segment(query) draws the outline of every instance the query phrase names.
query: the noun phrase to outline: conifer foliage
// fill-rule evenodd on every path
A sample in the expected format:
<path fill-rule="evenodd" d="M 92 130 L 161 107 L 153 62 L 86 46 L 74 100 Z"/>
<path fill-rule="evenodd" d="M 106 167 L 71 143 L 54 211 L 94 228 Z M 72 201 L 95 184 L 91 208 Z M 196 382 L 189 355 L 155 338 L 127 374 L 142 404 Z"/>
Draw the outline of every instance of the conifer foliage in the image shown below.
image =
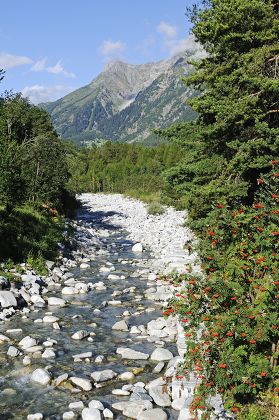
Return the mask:
<path fill-rule="evenodd" d="M 193 32 L 206 51 L 207 57 L 194 63 L 195 71 L 184 81 L 200 91 L 201 95 L 191 100 L 192 107 L 199 115 L 196 121 L 169 128 L 161 134 L 179 144 L 188 152 L 186 158 L 176 166 L 167 171 L 166 178 L 172 197 L 176 194 L 189 211 L 191 224 L 198 236 L 203 276 L 196 276 L 189 272 L 171 280 L 182 283 L 182 290 L 164 312 L 165 315 L 176 313 L 185 327 L 185 337 L 188 344 L 187 353 L 179 377 L 187 379 L 190 373 L 194 372 L 199 383 L 191 407 L 194 417 L 210 418 L 210 396 L 221 394 L 227 410 L 239 420 L 270 420 L 278 417 L 279 368 L 278 363 L 279 346 L 278 329 L 278 217 L 279 83 L 278 2 L 270 0 L 207 0 L 189 11 L 193 24 Z"/>
<path fill-rule="evenodd" d="M 208 211 L 210 200 L 225 195 L 233 202 L 238 199 L 251 204 L 260 173 L 267 173 L 271 168 L 270 162 L 278 155 L 279 143 L 279 107 L 279 37 L 278 2 L 270 0 L 214 0 L 204 1 L 201 10 L 197 6 L 189 12 L 193 23 L 193 32 L 208 54 L 206 58 L 193 64 L 196 70 L 184 81 L 189 85 L 193 86 L 202 93 L 190 101 L 192 108 L 200 114 L 195 122 L 166 131 L 168 137 L 180 140 L 190 151 L 188 160 L 177 168 L 180 190 L 183 182 L 185 197 L 191 214 L 195 217 L 204 217 Z M 169 180 L 176 186 L 176 172 L 172 170 Z"/>

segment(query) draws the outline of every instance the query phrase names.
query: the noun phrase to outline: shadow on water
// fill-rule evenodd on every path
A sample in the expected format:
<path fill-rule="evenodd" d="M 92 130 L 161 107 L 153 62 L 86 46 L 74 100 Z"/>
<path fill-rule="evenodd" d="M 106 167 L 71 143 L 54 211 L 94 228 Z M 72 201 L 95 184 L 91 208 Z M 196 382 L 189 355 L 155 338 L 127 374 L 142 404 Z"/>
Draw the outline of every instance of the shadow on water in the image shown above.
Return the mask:
<path fill-rule="evenodd" d="M 114 216 L 118 216 L 123 218 L 127 218 L 128 217 L 124 214 L 119 212 L 111 211 L 106 212 L 102 211 L 93 211 L 91 207 L 87 205 L 83 205 L 83 207 L 78 210 L 77 215 L 77 220 L 81 220 L 92 224 L 92 227 L 99 229 L 106 229 L 111 231 L 118 230 L 122 228 L 120 225 L 116 225 L 111 223 L 107 219 Z"/>

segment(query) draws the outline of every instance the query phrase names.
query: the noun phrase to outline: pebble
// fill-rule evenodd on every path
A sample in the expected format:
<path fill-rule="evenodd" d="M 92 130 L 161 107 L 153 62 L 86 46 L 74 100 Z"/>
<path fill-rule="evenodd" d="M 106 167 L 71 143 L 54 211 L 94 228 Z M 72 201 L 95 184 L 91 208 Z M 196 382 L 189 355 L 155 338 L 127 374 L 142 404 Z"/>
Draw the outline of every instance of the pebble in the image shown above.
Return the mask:
<path fill-rule="evenodd" d="M 91 408 L 94 408 L 98 410 L 103 411 L 104 409 L 104 405 L 98 400 L 91 400 L 88 405 L 90 409 Z"/>
<path fill-rule="evenodd" d="M 70 377 L 70 381 L 75 385 L 76 385 L 85 391 L 90 391 L 92 388 L 92 384 L 90 380 L 82 378 L 76 377 Z"/>
<path fill-rule="evenodd" d="M 38 368 L 32 373 L 31 377 L 31 381 L 43 385 L 47 385 L 50 383 L 51 379 L 50 373 L 45 370 L 46 369 Z"/>
<path fill-rule="evenodd" d="M 85 420 L 101 420 L 101 415 L 100 411 L 94 408 L 84 408 L 82 411 L 82 419 Z"/>
<path fill-rule="evenodd" d="M 73 402 L 69 404 L 69 409 L 73 410 L 77 410 L 78 411 L 83 409 L 84 408 L 84 404 L 83 401 L 76 401 L 78 402 Z"/>

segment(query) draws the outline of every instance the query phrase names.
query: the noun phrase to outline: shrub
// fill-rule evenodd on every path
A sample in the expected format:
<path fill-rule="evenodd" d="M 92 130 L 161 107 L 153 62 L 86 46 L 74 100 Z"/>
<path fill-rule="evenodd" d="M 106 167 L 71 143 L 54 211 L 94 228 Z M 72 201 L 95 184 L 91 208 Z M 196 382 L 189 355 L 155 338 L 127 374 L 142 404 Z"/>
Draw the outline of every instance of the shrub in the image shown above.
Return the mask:
<path fill-rule="evenodd" d="M 148 214 L 153 215 L 159 215 L 164 213 L 165 211 L 164 207 L 157 201 L 153 201 L 155 202 L 151 202 L 148 206 Z"/>

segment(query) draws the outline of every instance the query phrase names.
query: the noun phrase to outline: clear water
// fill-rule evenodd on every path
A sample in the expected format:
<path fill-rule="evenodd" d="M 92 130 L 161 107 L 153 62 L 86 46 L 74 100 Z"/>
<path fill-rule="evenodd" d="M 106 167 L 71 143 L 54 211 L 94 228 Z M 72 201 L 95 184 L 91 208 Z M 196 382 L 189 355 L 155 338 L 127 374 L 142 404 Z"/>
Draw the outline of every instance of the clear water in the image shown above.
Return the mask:
<path fill-rule="evenodd" d="M 129 370 L 133 367 L 145 367 L 144 372 L 136 377 L 135 382 L 141 381 L 147 382 L 159 376 L 151 373 L 155 362 L 143 361 L 123 361 L 116 353 L 116 347 L 126 347 L 145 352 L 151 353 L 155 347 L 152 343 L 136 340 L 134 336 L 128 333 L 112 331 L 111 327 L 121 316 L 124 310 L 135 312 L 139 306 L 156 309 L 152 312 L 130 317 L 128 321 L 130 325 L 146 324 L 150 320 L 161 316 L 161 309 L 152 302 L 144 299 L 140 302 L 135 302 L 132 294 L 125 294 L 119 297 L 123 304 L 116 307 L 110 305 L 101 309 L 101 314 L 94 314 L 93 310 L 100 307 L 101 302 L 114 299 L 110 296 L 114 290 L 122 290 L 132 286 L 136 286 L 136 295 L 142 295 L 147 287 L 145 279 L 133 275 L 151 256 L 144 252 L 140 258 L 131 252 L 132 243 L 127 238 L 127 233 L 119 227 L 115 226 L 104 220 L 113 213 L 94 212 L 84 207 L 78 215 L 78 220 L 87 225 L 89 223 L 96 228 L 109 230 L 109 236 L 100 237 L 107 254 L 98 256 L 91 264 L 90 269 L 82 270 L 76 268 L 71 271 L 75 279 L 79 279 L 84 282 L 92 282 L 103 281 L 108 288 L 104 291 L 92 291 L 87 294 L 70 296 L 71 304 L 64 308 L 46 307 L 30 313 L 27 319 L 22 319 L 20 314 L 15 315 L 9 322 L 0 324 L 0 332 L 6 335 L 6 329 L 22 328 L 23 332 L 14 336 L 7 334 L 14 339 L 15 346 L 22 337 L 29 335 L 37 338 L 40 344 L 49 337 L 58 341 L 54 348 L 56 355 L 56 359 L 32 359 L 32 366 L 24 367 L 22 363 L 22 356 L 15 358 L 9 358 L 6 354 L 9 344 L 0 344 L 0 420 L 13 419 L 27 419 L 27 414 L 39 412 L 43 413 L 46 419 L 62 419 L 62 415 L 65 411 L 69 411 L 68 406 L 71 402 L 82 400 L 86 403 L 93 399 L 100 399 L 108 408 L 113 402 L 129 400 L 129 397 L 111 396 L 111 389 L 119 388 L 126 382 L 114 381 L 102 388 L 94 389 L 89 392 L 80 392 L 75 394 L 68 390 L 51 386 L 44 387 L 30 382 L 30 375 L 38 367 L 50 366 L 50 372 L 56 377 L 64 373 L 81 377 L 89 378 L 91 373 L 96 370 L 111 369 L 119 373 Z M 126 280 L 109 280 L 99 273 L 99 267 L 104 265 L 108 260 L 117 268 L 114 273 L 126 275 Z M 61 330 L 54 330 L 51 324 L 34 323 L 34 319 L 41 318 L 50 311 L 60 319 Z M 77 341 L 70 338 L 74 332 L 82 329 L 92 331 L 96 334 L 92 343 L 85 340 Z M 74 363 L 71 356 L 92 350 L 93 355 L 91 363 L 82 362 Z M 115 360 L 107 361 L 101 364 L 94 363 L 94 359 L 97 355 L 114 356 Z M 138 258 L 138 265 L 121 265 L 117 259 L 129 260 Z M 61 296 L 60 290 L 54 288 L 47 296 Z M 177 419 L 177 413 L 168 409 L 169 419 Z M 176 346 L 170 343 L 167 347 L 176 355 Z M 124 417 L 120 414 L 115 412 L 117 420 Z M 94 329 L 89 325 L 94 322 L 98 325 Z M 71 319 L 75 315 L 80 315 L 75 319 Z M 117 245 L 112 247 L 113 242 Z"/>

